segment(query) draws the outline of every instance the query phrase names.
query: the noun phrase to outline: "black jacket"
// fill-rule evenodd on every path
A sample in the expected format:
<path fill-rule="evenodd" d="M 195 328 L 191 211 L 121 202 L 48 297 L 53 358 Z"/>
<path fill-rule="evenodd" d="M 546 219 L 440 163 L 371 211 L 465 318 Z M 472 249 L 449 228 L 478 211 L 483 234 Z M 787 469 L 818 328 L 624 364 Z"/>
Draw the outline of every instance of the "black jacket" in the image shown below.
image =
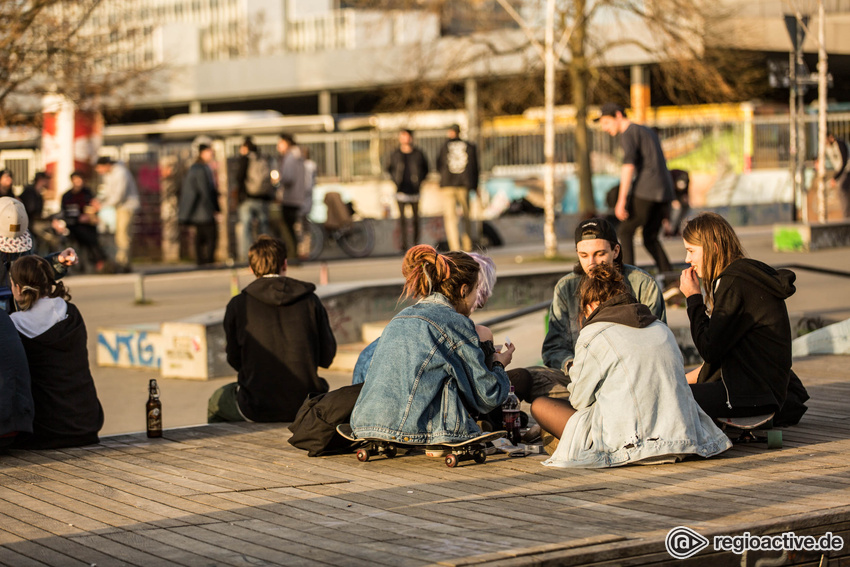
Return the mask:
<path fill-rule="evenodd" d="M 14 446 L 21 448 L 55 448 L 80 446 L 99 442 L 98 433 L 103 424 L 104 415 L 90 370 L 87 348 L 87 333 L 83 319 L 78 309 L 72 303 L 67 304 L 67 317 L 40 335 L 32 338 L 20 336 L 28 358 L 35 411 L 32 436 L 22 440 Z"/>
<path fill-rule="evenodd" d="M 712 381 L 722 377 L 731 407 L 772 406 L 781 408 L 786 398 L 792 365 L 791 331 L 785 300 L 795 292 L 794 282 L 797 276 L 792 272 L 784 269 L 778 271 L 763 263 L 752 259 L 739 259 L 732 263 L 721 275 L 714 295 L 715 303 L 710 319 L 706 313 L 702 295 L 696 294 L 687 299 L 692 337 L 699 353 L 706 363 L 700 373 L 699 382 Z"/>
<path fill-rule="evenodd" d="M 458 138 L 446 140 L 441 149 L 437 159 L 436 166 L 441 178 L 440 187 L 465 187 L 472 191 L 477 189 L 479 181 L 478 151 L 475 145 Z"/>
<path fill-rule="evenodd" d="M 0 308 L 0 435 L 16 432 L 32 432 L 33 418 L 34 414 L 30 375 L 25 351 L 13 322 L 7 313 Z"/>
<path fill-rule="evenodd" d="M 396 184 L 398 191 L 410 194 L 418 194 L 422 183 L 426 177 L 429 171 L 428 163 L 423 152 L 418 147 L 413 147 L 406 161 L 405 154 L 398 147 L 390 156 L 387 170 L 393 181 Z M 405 168 L 406 162 L 409 167 L 409 170 L 405 176 Z M 405 183 L 406 178 L 408 183 Z"/>
<path fill-rule="evenodd" d="M 211 169 L 205 163 L 196 161 L 189 170 L 182 185 L 178 203 L 178 219 L 181 224 L 207 224 L 215 222 L 215 213 L 220 211 L 217 192 L 213 181 Z"/>
<path fill-rule="evenodd" d="M 227 343 L 226 350 L 228 363 L 238 371 L 238 405 L 244 416 L 253 421 L 263 422 L 292 421 L 308 394 L 328 392 L 328 383 L 318 376 L 317 366 L 328 368 L 336 353 L 336 343 L 325 308 L 314 292 L 315 288 L 313 284 L 285 277 L 263 277 L 256 280 L 230 301 L 225 312 L 224 327 Z"/>

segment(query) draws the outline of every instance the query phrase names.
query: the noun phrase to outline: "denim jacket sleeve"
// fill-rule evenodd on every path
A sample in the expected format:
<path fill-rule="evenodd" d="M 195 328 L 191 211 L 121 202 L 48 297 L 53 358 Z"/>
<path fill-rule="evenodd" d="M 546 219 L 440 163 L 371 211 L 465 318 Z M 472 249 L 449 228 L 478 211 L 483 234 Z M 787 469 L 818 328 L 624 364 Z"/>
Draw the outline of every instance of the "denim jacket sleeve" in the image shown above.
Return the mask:
<path fill-rule="evenodd" d="M 548 329 L 542 345 L 542 356 L 544 364 L 550 368 L 560 370 L 566 374 L 566 365 L 575 358 L 574 350 L 573 327 L 576 323 L 571 307 L 572 302 L 569 296 L 572 287 L 563 279 L 555 288 L 553 300 L 548 312 Z"/>
<path fill-rule="evenodd" d="M 488 413 L 501 405 L 509 393 L 510 384 L 507 374 L 504 369 L 497 367 L 491 372 L 486 365 L 484 352 L 477 344 L 469 341 L 463 341 L 456 350 L 456 354 L 462 362 L 462 375 L 456 375 L 458 390 L 468 407 L 480 413 Z"/>

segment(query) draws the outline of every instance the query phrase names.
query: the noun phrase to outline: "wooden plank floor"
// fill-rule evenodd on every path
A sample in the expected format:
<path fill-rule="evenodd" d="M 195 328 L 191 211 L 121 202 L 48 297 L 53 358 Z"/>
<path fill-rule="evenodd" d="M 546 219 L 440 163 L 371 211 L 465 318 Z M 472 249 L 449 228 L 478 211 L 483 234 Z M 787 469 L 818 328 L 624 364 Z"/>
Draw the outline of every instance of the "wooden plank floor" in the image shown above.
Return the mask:
<path fill-rule="evenodd" d="M 543 468 L 542 457 L 511 458 L 496 454 L 482 466 L 470 462 L 450 470 L 438 459 L 414 456 L 360 463 L 351 455 L 312 459 L 286 443 L 290 432 L 281 424 L 228 424 L 167 431 L 161 441 L 135 435 L 108 438 L 95 447 L 52 451 L 19 451 L 0 457 L 0 566 L 130 565 L 235 566 L 280 565 L 456 565 L 601 564 L 634 565 L 673 562 L 664 547 L 664 537 L 672 527 L 686 525 L 708 535 L 794 531 L 819 535 L 829 531 L 848 537 L 850 513 L 850 357 L 820 356 L 794 362 L 813 399 L 802 424 L 784 431 L 785 448 L 771 451 L 760 445 L 737 446 L 719 458 L 658 466 L 634 466 L 598 471 Z M 741 565 L 740 555 L 712 552 L 710 547 L 689 562 L 707 565 Z M 817 564 L 821 554 L 796 554 L 796 564 Z M 830 565 L 850 564 L 841 553 L 833 553 Z"/>

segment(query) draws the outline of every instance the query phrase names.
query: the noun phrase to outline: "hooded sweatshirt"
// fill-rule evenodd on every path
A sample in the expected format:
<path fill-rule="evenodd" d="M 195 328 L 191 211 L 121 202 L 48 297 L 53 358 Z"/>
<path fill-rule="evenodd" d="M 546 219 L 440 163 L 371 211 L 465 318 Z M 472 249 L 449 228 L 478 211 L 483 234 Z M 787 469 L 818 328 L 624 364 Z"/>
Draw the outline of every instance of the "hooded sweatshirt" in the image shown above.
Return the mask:
<path fill-rule="evenodd" d="M 228 362 L 238 373 L 237 403 L 243 416 L 252 421 L 265 422 L 292 421 L 308 394 L 326 392 L 329 386 L 317 373 L 317 366 L 328 368 L 336 354 L 336 342 L 330 327 L 326 310 L 314 292 L 315 288 L 313 284 L 286 277 L 260 277 L 250 284 L 237 296 L 230 301 L 225 312 L 224 325 L 227 342 L 226 350 Z"/>
<path fill-rule="evenodd" d="M 25 329 L 36 329 L 39 325 L 23 325 L 29 315 L 29 311 L 14 313 L 13 319 L 19 331 L 29 364 L 32 392 L 35 410 L 32 437 L 15 444 L 21 448 L 55 448 L 80 446 L 99 442 L 98 433 L 103 424 L 104 415 L 90 370 L 87 348 L 87 334 L 84 321 L 78 309 L 72 303 L 66 303 L 66 315 L 44 331 L 34 336 L 27 336 Z M 33 309 L 41 303 L 54 304 L 56 299 L 43 298 L 37 302 Z M 50 312 L 55 314 L 57 310 L 51 307 Z"/>
<path fill-rule="evenodd" d="M 627 294 L 621 294 L 601 304 L 585 321 L 576 344 L 576 358 L 570 373 L 570 403 L 576 411 L 567 422 L 555 452 L 544 464 L 548 466 L 593 468 L 617 466 L 642 461 L 658 462 L 676 460 L 691 453 L 707 458 L 731 447 L 729 439 L 697 405 L 686 381 L 681 353 L 671 330 L 656 318 L 647 307 Z"/>
<path fill-rule="evenodd" d="M 700 294 L 691 295 L 687 301 L 692 336 L 697 350 L 706 363 L 700 373 L 699 383 L 722 379 L 727 391 L 729 407 L 770 406 L 781 408 L 786 398 L 792 362 L 791 331 L 785 300 L 795 292 L 794 282 L 797 276 L 789 270 L 777 270 L 759 261 L 746 258 L 734 261 L 719 275 L 714 294 L 714 306 L 711 315 L 707 314 L 703 298 Z"/>

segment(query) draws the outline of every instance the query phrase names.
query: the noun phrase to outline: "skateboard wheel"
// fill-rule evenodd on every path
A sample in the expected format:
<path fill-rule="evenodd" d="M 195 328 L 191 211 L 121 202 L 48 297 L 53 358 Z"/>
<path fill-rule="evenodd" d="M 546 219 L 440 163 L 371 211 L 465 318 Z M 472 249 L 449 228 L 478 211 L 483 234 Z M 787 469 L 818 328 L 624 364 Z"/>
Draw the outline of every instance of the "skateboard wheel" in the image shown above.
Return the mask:
<path fill-rule="evenodd" d="M 370 458 L 370 454 L 368 450 L 364 448 L 359 448 L 361 449 L 358 449 L 356 454 L 358 461 L 363 462 L 367 462 Z"/>
<path fill-rule="evenodd" d="M 457 455 L 453 454 L 450 454 L 445 457 L 445 462 L 447 467 L 452 468 L 456 467 L 458 463 L 458 459 Z"/>
<path fill-rule="evenodd" d="M 767 433 L 767 445 L 769 449 L 782 448 L 783 444 L 782 437 L 782 431 L 778 430 L 768 430 Z"/>
<path fill-rule="evenodd" d="M 483 450 L 478 450 L 473 454 L 473 458 L 475 462 L 479 464 L 483 464 L 486 460 L 487 456 L 485 451 Z"/>
<path fill-rule="evenodd" d="M 394 445 L 388 445 L 385 449 L 384 454 L 385 454 L 387 458 L 394 458 L 397 454 L 397 447 Z"/>

